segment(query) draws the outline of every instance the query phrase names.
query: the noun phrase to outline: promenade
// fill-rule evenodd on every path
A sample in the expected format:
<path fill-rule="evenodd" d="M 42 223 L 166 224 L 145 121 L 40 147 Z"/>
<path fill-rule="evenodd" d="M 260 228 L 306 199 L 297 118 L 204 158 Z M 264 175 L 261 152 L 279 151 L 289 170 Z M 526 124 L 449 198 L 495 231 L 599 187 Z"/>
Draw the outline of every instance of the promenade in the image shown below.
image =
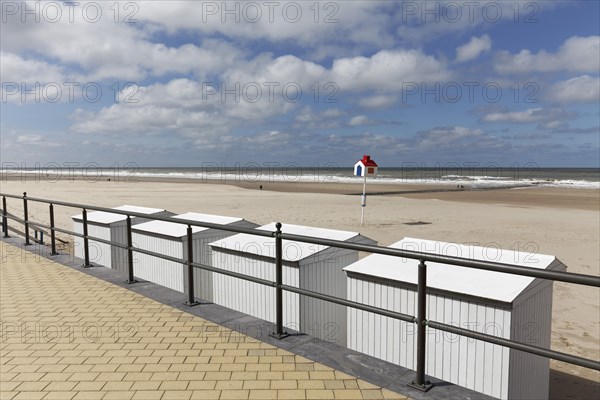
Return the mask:
<path fill-rule="evenodd" d="M 0 399 L 61 399 L 144 399 L 386 399 L 407 399 L 405 397 L 324 365 L 242 334 L 53 261 L 2 241 L 1 245 L 0 294 Z"/>

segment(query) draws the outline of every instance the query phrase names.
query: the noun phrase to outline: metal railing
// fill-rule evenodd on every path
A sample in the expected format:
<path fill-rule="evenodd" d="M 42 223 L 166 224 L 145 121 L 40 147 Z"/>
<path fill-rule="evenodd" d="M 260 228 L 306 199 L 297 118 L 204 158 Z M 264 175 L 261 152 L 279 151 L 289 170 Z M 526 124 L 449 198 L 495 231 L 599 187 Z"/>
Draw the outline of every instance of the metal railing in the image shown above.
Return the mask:
<path fill-rule="evenodd" d="M 55 231 L 83 238 L 84 244 L 84 268 L 90 267 L 89 252 L 89 239 L 125 249 L 128 253 L 128 283 L 135 283 L 133 260 L 133 251 L 186 265 L 187 269 L 188 298 L 185 303 L 189 306 L 197 305 L 194 295 L 193 269 L 195 268 L 245 280 L 275 288 L 276 318 L 275 331 L 270 335 L 281 340 L 288 335 L 283 326 L 283 290 L 309 297 L 403 321 L 417 324 L 416 377 L 409 386 L 422 391 L 428 391 L 433 385 L 425 379 L 426 327 L 455 334 L 520 351 L 600 371 L 600 362 L 566 353 L 556 351 L 434 321 L 426 319 L 427 269 L 426 262 L 432 262 L 564 282 L 596 287 L 600 287 L 600 277 L 596 276 L 539 269 L 495 262 L 482 261 L 465 258 L 372 245 L 345 242 L 336 240 L 283 233 L 281 223 L 276 223 L 276 231 L 257 230 L 169 217 L 155 216 L 134 212 L 82 204 L 29 197 L 24 192 L 22 196 L 0 193 L 2 197 L 2 229 L 5 237 L 9 237 L 8 219 L 24 224 L 25 230 L 25 246 L 30 245 L 29 225 L 49 229 L 51 237 L 51 255 L 57 255 Z M 385 255 L 419 260 L 417 292 L 417 316 L 409 315 L 293 286 L 283 284 L 282 279 L 283 260 L 282 251 L 284 239 L 288 240 Z M 195 262 L 192 243 L 192 226 L 253 235 L 275 239 L 275 259 L 276 279 L 272 281 L 221 269 Z M 132 240 L 131 216 L 187 225 L 187 259 L 181 259 L 133 247 Z M 88 210 L 100 211 L 127 216 L 127 245 L 89 236 L 87 214 Z M 54 205 L 82 209 L 83 234 L 56 227 L 54 219 Z M 50 226 L 28 220 L 28 216 L 28 201 L 48 204 Z M 23 200 L 23 219 L 8 215 L 6 198 Z"/>

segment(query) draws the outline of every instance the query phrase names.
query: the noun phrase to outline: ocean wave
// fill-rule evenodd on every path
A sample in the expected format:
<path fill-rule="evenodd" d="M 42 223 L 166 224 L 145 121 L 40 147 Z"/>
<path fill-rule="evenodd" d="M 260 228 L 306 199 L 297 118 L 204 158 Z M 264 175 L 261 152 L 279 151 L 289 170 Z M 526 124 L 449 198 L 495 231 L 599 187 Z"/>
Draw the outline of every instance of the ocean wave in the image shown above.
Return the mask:
<path fill-rule="evenodd" d="M 440 178 L 447 180 L 454 181 L 458 180 L 463 181 L 477 181 L 482 180 L 486 181 L 507 180 L 511 179 L 510 177 L 506 177 L 484 176 L 474 176 L 452 175 L 445 175 Z"/>
<path fill-rule="evenodd" d="M 437 178 L 398 178 L 387 175 L 368 179 L 368 184 L 383 185 L 415 184 L 438 185 L 462 185 L 466 189 L 498 187 L 532 187 L 536 186 L 563 187 L 590 189 L 600 189 L 600 182 L 595 182 L 583 180 L 522 179 L 516 180 L 509 177 L 477 176 L 444 176 Z M 162 174 L 158 173 L 141 173 L 136 174 L 141 177 L 172 178 L 182 178 L 212 181 L 220 181 L 224 183 L 274 182 L 283 183 L 353 183 L 360 184 L 364 181 L 362 177 L 335 175 L 318 175 L 270 174 L 248 173 L 244 174 L 236 173 L 217 173 L 190 172 L 186 173 L 172 172 Z"/>
<path fill-rule="evenodd" d="M 362 184 L 364 178 L 348 175 L 342 175 L 325 171 L 313 171 L 313 173 L 294 173 L 293 170 L 286 174 L 273 172 L 264 173 L 260 170 L 205 172 L 207 171 L 146 171 L 142 170 L 132 171 L 123 170 L 115 171 L 108 169 L 95 171 L 82 169 L 56 170 L 46 170 L 42 171 L 32 170 L 19 170 L 19 174 L 36 175 L 35 179 L 44 180 L 64 180 L 68 178 L 83 179 L 93 181 L 101 181 L 109 179 L 133 181 L 135 178 L 190 179 L 234 184 L 238 183 L 267 182 L 292 183 L 349 183 Z M 600 182 L 596 181 L 569 179 L 533 179 L 529 178 L 517 179 L 510 177 L 485 176 L 446 175 L 429 178 L 423 177 L 399 177 L 387 174 L 381 174 L 377 177 L 368 178 L 368 185 L 388 185 L 413 184 L 462 186 L 466 189 L 480 189 L 496 187 L 557 187 L 587 189 L 600 189 Z"/>

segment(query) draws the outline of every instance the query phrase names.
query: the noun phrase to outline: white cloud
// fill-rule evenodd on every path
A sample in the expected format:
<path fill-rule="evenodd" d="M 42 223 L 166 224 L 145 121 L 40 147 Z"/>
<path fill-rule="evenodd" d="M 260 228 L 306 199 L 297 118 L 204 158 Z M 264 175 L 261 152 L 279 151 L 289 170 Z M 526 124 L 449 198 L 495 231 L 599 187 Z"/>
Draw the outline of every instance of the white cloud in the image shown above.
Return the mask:
<path fill-rule="evenodd" d="M 114 134 L 135 134 L 146 135 L 174 133 L 184 137 L 195 138 L 214 137 L 228 132 L 233 128 L 249 121 L 260 121 L 275 115 L 283 115 L 293 108 L 294 104 L 285 101 L 278 97 L 271 102 L 268 95 L 263 96 L 256 103 L 245 101 L 241 92 L 237 103 L 232 97 L 224 98 L 221 92 L 207 96 L 207 89 L 202 83 L 186 79 L 176 79 L 164 84 L 159 83 L 145 87 L 140 87 L 137 96 L 136 103 L 121 102 L 94 112 L 79 110 L 73 115 L 74 123 L 70 129 L 77 133 L 91 134 L 95 133 Z"/>
<path fill-rule="evenodd" d="M 50 64 L 46 62 L 33 59 L 26 59 L 14 53 L 0 51 L 0 69 L 2 73 L 2 82 L 5 83 L 9 82 L 21 84 L 22 83 L 32 83 L 37 82 L 41 83 L 56 82 L 65 82 L 65 76 L 63 70 L 58 66 Z"/>
<path fill-rule="evenodd" d="M 31 135 L 19 135 L 17 138 L 17 142 L 20 143 L 26 143 L 30 144 L 39 142 L 43 139 L 41 135 L 33 135 L 29 134 Z"/>
<path fill-rule="evenodd" d="M 573 36 L 565 41 L 558 51 L 553 53 L 542 50 L 537 53 L 533 53 L 529 50 L 525 49 L 516 54 L 512 54 L 506 51 L 500 52 L 496 58 L 495 63 L 495 69 L 501 73 L 520 73 L 543 72 L 561 71 L 580 72 L 593 72 L 597 73 L 600 69 L 600 36 L 595 36 L 583 37 Z"/>
<path fill-rule="evenodd" d="M 539 125 L 540 128 L 554 130 L 559 129 L 563 129 L 568 127 L 568 125 L 565 121 L 551 120 L 553 121 L 544 122 Z"/>
<path fill-rule="evenodd" d="M 335 59 L 330 70 L 314 62 L 304 60 L 292 55 L 287 55 L 273 58 L 268 54 L 263 54 L 245 63 L 238 63 L 224 71 L 223 78 L 225 82 L 245 84 L 257 82 L 261 84 L 274 83 L 278 85 L 276 90 L 281 91 L 286 84 L 298 84 L 306 96 L 315 96 L 315 84 L 319 85 L 319 101 L 325 101 L 327 96 L 336 101 L 336 92 L 371 90 L 383 92 L 399 92 L 409 83 L 433 82 L 446 81 L 452 76 L 441 61 L 418 50 L 382 50 L 369 57 L 352 57 Z"/>
<path fill-rule="evenodd" d="M 345 112 L 339 109 L 330 108 L 322 112 L 322 115 L 326 118 L 334 118 L 339 117 L 345 114 Z"/>
<path fill-rule="evenodd" d="M 395 159 L 401 155 L 408 154 L 412 156 L 416 154 L 422 155 L 433 154 L 432 149 L 437 156 L 442 154 L 455 160 L 456 154 L 479 154 L 486 151 L 495 151 L 501 148 L 507 148 L 509 144 L 485 131 L 461 126 L 448 126 L 446 127 L 437 127 L 426 130 L 420 131 L 411 136 L 400 137 L 393 134 L 381 134 L 366 131 L 356 135 L 330 135 L 319 141 L 320 144 L 343 154 L 360 153 L 362 151 L 391 156 Z"/>
<path fill-rule="evenodd" d="M 279 131 L 272 130 L 274 131 L 262 132 L 253 136 L 247 137 L 245 141 L 256 144 L 262 147 L 265 146 L 269 147 L 278 146 L 286 146 L 291 140 L 293 136 L 288 133 Z"/>
<path fill-rule="evenodd" d="M 19 144 L 28 146 L 51 147 L 49 148 L 63 147 L 65 144 L 58 142 L 49 140 L 43 136 L 38 134 L 22 134 L 17 136 L 16 141 Z"/>
<path fill-rule="evenodd" d="M 407 83 L 433 82 L 446 81 L 451 77 L 451 73 L 446 69 L 444 64 L 433 56 L 429 56 L 418 50 L 382 50 L 369 57 L 355 57 L 338 59 L 333 62 L 331 73 L 332 80 L 338 84 L 341 90 L 362 90 L 399 91 L 403 89 Z"/>
<path fill-rule="evenodd" d="M 531 108 L 528 110 L 522 111 L 500 112 L 493 113 L 487 114 L 482 118 L 483 121 L 488 122 L 514 122 L 518 123 L 529 122 L 534 122 L 541 121 L 545 116 L 539 112 L 543 110 L 540 108 Z"/>
<path fill-rule="evenodd" d="M 582 128 L 578 127 L 574 127 L 570 124 L 564 121 L 558 120 L 552 120 L 547 122 L 543 122 L 538 125 L 538 129 L 546 130 L 553 134 L 596 134 L 600 133 L 600 127 L 596 126 Z"/>
<path fill-rule="evenodd" d="M 549 98 L 562 103 L 576 103 L 581 102 L 598 103 L 600 100 L 600 78 L 587 75 L 583 75 L 577 77 L 555 83 L 550 89 Z"/>
<path fill-rule="evenodd" d="M 373 96 L 365 97 L 359 101 L 359 105 L 363 107 L 372 108 L 382 108 L 391 106 L 397 101 L 397 97 L 392 95 L 375 95 Z"/>
<path fill-rule="evenodd" d="M 326 96 L 332 92 L 364 89 L 388 91 L 400 91 L 404 82 L 438 81 L 447 79 L 450 75 L 441 61 L 418 50 L 410 49 L 382 50 L 369 57 L 349 56 L 334 59 L 331 69 L 293 55 L 285 55 L 275 58 L 268 52 L 249 59 L 246 52 L 221 39 L 210 39 L 215 35 L 240 40 L 266 39 L 276 42 L 290 40 L 314 48 L 329 45 L 323 42 L 332 41 L 332 47 L 339 47 L 336 37 L 344 37 L 345 53 L 357 54 L 361 52 L 347 45 L 347 41 L 393 48 L 394 42 L 379 22 L 392 18 L 385 10 L 391 7 L 388 2 L 375 2 L 319 3 L 321 22 L 315 23 L 312 17 L 301 23 L 291 23 L 285 18 L 270 23 L 266 15 L 259 23 L 235 22 L 231 19 L 224 23 L 218 18 L 211 18 L 203 24 L 203 5 L 190 6 L 190 2 L 169 2 L 169 8 L 160 2 L 135 3 L 139 7 L 134 17 L 140 20 L 135 24 L 117 23 L 113 20 L 115 6 L 111 3 L 88 3 L 102 7 L 102 17 L 97 23 L 90 23 L 83 18 L 86 1 L 63 7 L 63 17 L 58 23 L 41 22 L 33 24 L 33 17 L 23 24 L 20 13 L 9 15 L 3 24 L 2 41 L 3 57 L 9 73 L 18 77 L 38 75 L 43 78 L 65 80 L 64 70 L 69 71 L 69 79 L 81 83 L 113 79 L 138 83 L 147 78 L 173 74 L 191 76 L 202 81 L 218 77 L 226 82 L 275 82 L 284 85 L 291 82 L 300 84 L 306 97 L 313 95 L 311 86 L 316 83 L 321 85 L 319 96 Z M 182 30 L 204 33 L 200 44 L 187 44 L 172 46 L 155 41 L 157 33 L 173 34 Z M 322 23 L 327 14 L 336 11 L 337 18 L 345 23 Z M 309 3 L 302 3 L 306 18 L 312 15 Z M 40 2 L 28 2 L 22 7 L 40 7 Z M 66 14 L 73 9 L 74 21 L 70 22 Z M 25 53 L 32 56 L 26 59 L 16 55 Z M 225 3 L 215 2 L 216 7 L 223 7 Z M 242 2 L 235 2 L 235 6 L 242 7 Z M 42 60 L 54 60 L 53 64 Z M 4 56 L 14 54 L 11 59 Z"/>
<path fill-rule="evenodd" d="M 244 53 L 231 45 L 219 40 L 204 39 L 201 45 L 187 44 L 177 47 L 172 47 L 156 42 L 151 29 L 145 29 L 146 25 L 141 22 L 131 24 L 114 21 L 116 8 L 123 7 L 123 3 L 114 4 L 109 2 L 77 2 L 59 7 L 62 11 L 62 18 L 54 24 L 41 17 L 37 24 L 32 16 L 23 24 L 20 11 L 13 15 L 3 15 L 2 44 L 3 51 L 18 53 L 26 52 L 38 58 L 55 60 L 63 66 L 78 71 L 73 76 L 78 82 L 112 79 L 138 81 L 150 76 L 160 76 L 170 73 L 193 73 L 200 76 L 217 72 L 236 61 Z M 84 18 L 90 4 L 95 8 L 101 6 L 101 18 L 93 24 Z M 44 3 L 36 2 L 23 2 L 18 6 L 33 9 Z M 140 3 L 129 2 L 130 5 L 138 4 L 140 10 L 150 2 Z M 169 9 L 161 2 L 157 2 L 163 10 Z"/>
<path fill-rule="evenodd" d="M 351 118 L 348 123 L 349 126 L 361 126 L 373 124 L 374 122 L 370 120 L 367 116 L 363 115 L 358 115 Z"/>
<path fill-rule="evenodd" d="M 274 116 L 283 116 L 296 107 L 295 96 L 299 94 L 318 103 L 325 103 L 327 99 L 338 100 L 337 92 L 362 90 L 401 91 L 404 83 L 448 78 L 449 74 L 438 60 L 417 50 L 379 51 L 371 57 L 354 57 L 335 60 L 330 70 L 312 61 L 307 61 L 291 55 L 274 58 L 269 54 L 262 54 L 246 62 L 239 62 L 229 66 L 224 65 L 220 82 L 214 82 L 215 92 L 207 92 L 207 83 L 189 79 L 174 79 L 165 84 L 158 83 L 140 88 L 136 96 L 137 103 L 118 103 L 94 112 L 79 111 L 74 115 L 75 121 L 71 128 L 76 133 L 117 133 L 156 134 L 163 132 L 172 132 L 185 137 L 199 137 L 204 141 L 204 135 L 223 134 L 250 121 L 260 123 Z M 332 108 L 316 114 L 309 109 L 304 111 L 296 118 L 298 122 L 307 124 L 307 128 L 340 126 L 338 119 L 344 111 Z M 373 124 L 368 118 L 359 116 L 348 121 L 353 126 Z M 389 102 L 394 96 L 380 95 L 378 101 L 382 103 Z M 318 98 L 314 100 L 316 84 L 319 88 Z"/>
<path fill-rule="evenodd" d="M 170 1 L 167 8 L 162 2 L 141 2 L 137 17 L 144 21 L 149 21 L 158 29 L 164 30 L 171 34 L 182 30 L 200 32 L 205 35 L 220 35 L 237 40 L 268 40 L 274 42 L 283 42 L 291 40 L 301 46 L 311 46 L 342 42 L 349 44 L 393 45 L 394 41 L 393 37 L 387 33 L 385 27 L 392 19 L 389 10 L 394 6 L 388 2 L 380 1 L 325 2 L 243 2 L 239 1 L 190 3 L 186 1 Z"/>
<path fill-rule="evenodd" d="M 316 82 L 322 85 L 329 80 L 329 74 L 326 68 L 313 62 L 303 60 L 293 55 L 286 55 L 274 58 L 269 54 L 261 54 L 253 59 L 224 69 L 222 76 L 224 81 L 231 84 L 238 83 L 242 85 L 257 83 L 262 85 L 266 83 L 274 88 L 274 90 L 280 93 L 286 85 L 291 84 L 293 85 L 298 84 L 307 95 L 309 95 L 310 87 Z"/>
<path fill-rule="evenodd" d="M 67 100 L 71 94 L 67 94 L 70 88 L 65 86 L 65 82 L 70 82 L 70 78 L 65 73 L 61 67 L 50 64 L 44 61 L 24 58 L 14 53 L 0 51 L 0 67 L 2 83 L 0 90 L 0 97 L 2 102 L 14 104 L 27 104 L 44 102 L 49 101 L 53 102 Z"/>
<path fill-rule="evenodd" d="M 498 112 L 486 114 L 482 119 L 483 121 L 488 122 L 499 122 L 522 123 L 537 122 L 542 120 L 546 117 L 543 112 L 543 108 L 537 108 L 533 109 L 529 109 L 524 111 L 502 112 Z"/>
<path fill-rule="evenodd" d="M 529 123 L 540 122 L 549 123 L 553 121 L 563 120 L 573 118 L 575 114 L 559 108 L 534 108 L 521 111 L 493 112 L 483 116 L 482 121 L 487 122 L 514 123 Z"/>
<path fill-rule="evenodd" d="M 343 110 L 332 108 L 319 112 L 314 112 L 311 108 L 307 106 L 302 109 L 295 118 L 296 121 L 306 123 L 310 123 L 330 121 L 344 115 L 345 113 Z"/>
<path fill-rule="evenodd" d="M 471 37 L 470 41 L 467 43 L 456 48 L 456 62 L 460 63 L 472 60 L 480 56 L 481 54 L 490 50 L 492 46 L 492 42 L 490 37 L 486 33 L 480 37 Z"/>
<path fill-rule="evenodd" d="M 452 145 L 462 141 L 479 138 L 483 136 L 484 132 L 479 129 L 474 129 L 458 126 L 454 126 L 450 127 L 439 127 L 424 131 L 417 132 L 416 141 L 419 146 L 427 148 Z"/>

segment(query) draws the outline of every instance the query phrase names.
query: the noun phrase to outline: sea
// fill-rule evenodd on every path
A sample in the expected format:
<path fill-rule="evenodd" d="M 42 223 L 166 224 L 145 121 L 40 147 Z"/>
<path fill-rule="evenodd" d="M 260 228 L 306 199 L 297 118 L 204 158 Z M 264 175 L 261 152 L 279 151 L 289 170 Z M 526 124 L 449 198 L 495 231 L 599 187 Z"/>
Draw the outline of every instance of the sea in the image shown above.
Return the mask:
<path fill-rule="evenodd" d="M 256 163 L 226 165 L 213 163 L 206 163 L 198 167 L 140 167 L 132 163 L 124 165 L 118 165 L 103 167 L 97 165 L 77 166 L 66 168 L 57 166 L 47 167 L 2 169 L 2 174 L 21 174 L 21 179 L 34 180 L 51 180 L 82 179 L 94 181 L 105 181 L 109 179 L 119 181 L 134 181 L 138 178 L 191 179 L 204 182 L 237 183 L 292 182 L 315 183 L 363 183 L 363 177 L 354 176 L 352 167 L 342 167 L 332 163 L 305 167 L 292 163 L 287 164 L 271 163 L 260 164 Z M 556 187 L 600 190 L 600 168 L 542 168 L 532 164 L 516 167 L 470 165 L 450 165 L 425 168 L 413 165 L 391 168 L 379 168 L 377 176 L 367 178 L 368 184 L 381 185 L 413 184 L 462 186 L 466 189 L 481 189 L 503 187 L 523 188 L 528 187 Z"/>

